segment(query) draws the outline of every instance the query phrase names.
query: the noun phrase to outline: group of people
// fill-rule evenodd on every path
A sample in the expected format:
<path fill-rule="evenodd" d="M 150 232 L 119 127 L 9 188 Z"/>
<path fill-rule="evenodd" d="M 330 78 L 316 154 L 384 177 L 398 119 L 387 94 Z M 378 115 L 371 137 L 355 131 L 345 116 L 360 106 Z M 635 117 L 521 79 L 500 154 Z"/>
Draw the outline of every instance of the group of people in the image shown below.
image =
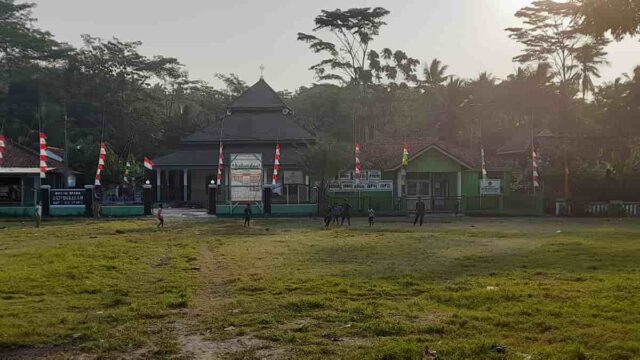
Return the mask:
<path fill-rule="evenodd" d="M 352 206 L 346 201 L 341 204 L 335 203 L 330 206 L 324 219 L 325 227 L 327 228 L 333 223 L 340 226 L 344 225 L 345 220 L 347 221 L 347 225 L 350 226 L 351 224 L 351 210 Z M 373 226 L 375 219 L 375 212 L 371 207 L 368 211 L 368 217 L 369 225 Z"/>

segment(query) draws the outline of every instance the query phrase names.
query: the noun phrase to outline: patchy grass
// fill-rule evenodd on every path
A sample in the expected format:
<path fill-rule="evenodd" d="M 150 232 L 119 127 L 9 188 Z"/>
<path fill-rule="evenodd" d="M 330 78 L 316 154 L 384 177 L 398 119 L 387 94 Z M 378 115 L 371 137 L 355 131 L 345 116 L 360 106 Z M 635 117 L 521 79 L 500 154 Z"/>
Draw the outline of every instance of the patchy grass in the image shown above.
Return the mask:
<path fill-rule="evenodd" d="M 424 346 L 439 352 L 444 359 L 640 359 L 640 229 L 636 221 L 602 220 L 578 221 L 551 219 L 450 219 L 416 229 L 403 222 L 379 222 L 372 230 L 359 218 L 353 227 L 323 230 L 318 220 L 259 220 L 254 228 L 244 229 L 235 220 L 173 223 L 157 232 L 152 221 L 56 222 L 38 230 L 9 222 L 0 232 L 0 358 L 4 349 L 50 346 L 62 347 L 63 354 L 82 352 L 113 356 L 126 353 L 129 357 L 191 357 L 184 349 L 184 336 L 197 336 L 210 357 L 234 358 L 349 359 L 420 359 Z M 495 345 L 507 346 L 506 355 L 489 351 Z M 233 339 L 255 339 L 253 347 Z"/>

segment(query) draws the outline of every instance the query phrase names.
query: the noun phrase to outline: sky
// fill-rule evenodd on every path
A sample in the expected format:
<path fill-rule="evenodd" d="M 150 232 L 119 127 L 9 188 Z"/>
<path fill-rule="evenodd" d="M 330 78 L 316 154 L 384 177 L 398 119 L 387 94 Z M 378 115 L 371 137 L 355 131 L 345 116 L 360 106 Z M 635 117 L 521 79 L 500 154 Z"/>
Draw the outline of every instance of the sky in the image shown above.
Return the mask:
<path fill-rule="evenodd" d="M 321 1 L 299 0 L 186 0 L 176 1 L 143 0 L 33 0 L 39 5 L 34 12 L 39 27 L 53 33 L 57 40 L 80 46 L 82 33 L 107 39 L 115 36 L 124 41 L 142 41 L 141 54 L 175 57 L 184 64 L 192 79 L 204 80 L 215 85 L 220 85 L 214 77 L 215 73 L 234 73 L 251 85 L 260 78 L 260 66 L 264 65 L 264 78 L 277 90 L 294 90 L 302 85 L 307 86 L 314 82 L 313 73 L 307 69 L 323 58 L 319 55 L 312 53 L 305 44 L 296 40 L 297 32 L 311 32 L 314 18 L 323 9 L 381 6 L 390 11 L 380 35 L 371 46 L 375 49 L 390 48 L 403 50 L 410 56 L 420 60 L 422 66 L 436 57 L 449 66 L 449 73 L 466 78 L 476 77 L 481 71 L 487 71 L 499 78 L 504 78 L 518 66 L 511 58 L 520 52 L 520 46 L 508 37 L 505 28 L 520 25 L 514 14 L 520 8 L 529 4 L 531 0 L 380 0 L 376 2 L 356 0 L 329 0 Z M 610 65 L 601 67 L 602 81 L 611 81 L 623 73 L 632 73 L 633 68 L 640 63 L 640 42 L 636 39 L 629 39 L 608 46 Z"/>

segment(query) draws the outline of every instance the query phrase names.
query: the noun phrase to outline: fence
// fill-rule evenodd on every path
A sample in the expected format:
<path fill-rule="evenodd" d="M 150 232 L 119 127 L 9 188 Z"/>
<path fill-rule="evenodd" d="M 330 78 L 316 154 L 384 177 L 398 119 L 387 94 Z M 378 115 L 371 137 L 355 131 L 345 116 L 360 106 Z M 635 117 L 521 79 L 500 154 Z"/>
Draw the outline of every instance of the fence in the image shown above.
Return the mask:
<path fill-rule="evenodd" d="M 272 204 L 279 205 L 316 204 L 318 200 L 318 192 L 316 188 L 307 185 L 299 184 L 289 184 L 285 185 L 279 184 L 272 188 Z M 233 202 L 246 202 L 255 203 L 262 202 L 263 198 L 263 188 L 259 186 L 247 185 L 236 185 L 232 186 L 226 185 L 222 185 L 217 188 L 216 199 L 216 204 L 229 204 Z"/>
<path fill-rule="evenodd" d="M 630 201 L 576 201 L 566 202 L 563 200 L 556 200 L 555 214 L 559 216 L 582 216 L 605 217 L 640 217 L 640 202 Z"/>
<path fill-rule="evenodd" d="M 519 194 L 509 194 L 511 195 L 489 196 L 479 196 L 463 197 L 463 212 L 467 214 L 498 215 L 542 215 L 544 208 L 544 201 L 543 196 L 539 195 Z"/>
<path fill-rule="evenodd" d="M 143 205 L 143 192 L 142 188 L 138 188 L 117 186 L 104 186 L 102 190 L 102 203 L 104 206 L 119 205 Z"/>

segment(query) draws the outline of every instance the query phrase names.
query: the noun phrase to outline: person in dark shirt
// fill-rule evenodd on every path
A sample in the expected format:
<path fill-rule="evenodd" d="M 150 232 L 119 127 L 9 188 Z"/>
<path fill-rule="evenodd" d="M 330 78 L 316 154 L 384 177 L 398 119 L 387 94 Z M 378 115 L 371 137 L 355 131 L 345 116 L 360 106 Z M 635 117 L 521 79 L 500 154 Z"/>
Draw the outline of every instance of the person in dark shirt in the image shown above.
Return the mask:
<path fill-rule="evenodd" d="M 331 209 L 333 220 L 333 222 L 337 225 L 339 225 L 339 219 L 343 211 L 342 206 L 339 205 L 334 203 L 333 207 Z"/>
<path fill-rule="evenodd" d="M 245 219 L 244 220 L 244 226 L 249 228 L 251 219 L 252 214 L 251 205 L 249 204 L 247 204 L 244 210 Z"/>
<path fill-rule="evenodd" d="M 419 219 L 420 226 L 422 226 L 426 207 L 424 202 L 422 202 L 422 198 L 418 196 L 418 200 L 415 207 L 416 215 L 415 213 L 414 226 L 415 226 Z"/>
<path fill-rule="evenodd" d="M 351 205 L 345 201 L 342 206 L 341 221 L 340 225 L 342 226 L 344 223 L 345 219 L 346 219 L 349 226 L 350 226 L 350 213 Z"/>
<path fill-rule="evenodd" d="M 327 212 L 324 218 L 325 228 L 328 228 L 330 225 L 332 221 L 332 218 L 333 206 L 330 206 L 327 210 Z"/>

